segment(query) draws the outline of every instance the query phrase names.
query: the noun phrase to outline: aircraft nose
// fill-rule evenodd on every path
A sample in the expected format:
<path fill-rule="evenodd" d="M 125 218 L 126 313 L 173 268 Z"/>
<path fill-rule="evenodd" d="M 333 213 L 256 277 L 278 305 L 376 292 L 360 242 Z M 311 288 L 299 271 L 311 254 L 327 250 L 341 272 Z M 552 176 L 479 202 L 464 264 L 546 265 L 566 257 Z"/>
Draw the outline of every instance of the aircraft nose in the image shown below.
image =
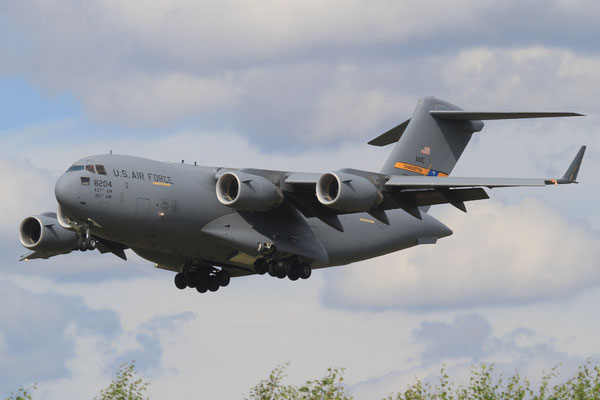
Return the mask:
<path fill-rule="evenodd" d="M 55 185 L 55 196 L 60 206 L 64 208 L 69 208 L 76 204 L 78 199 L 78 187 L 77 182 L 79 178 L 72 173 L 66 173 L 60 176 Z"/>

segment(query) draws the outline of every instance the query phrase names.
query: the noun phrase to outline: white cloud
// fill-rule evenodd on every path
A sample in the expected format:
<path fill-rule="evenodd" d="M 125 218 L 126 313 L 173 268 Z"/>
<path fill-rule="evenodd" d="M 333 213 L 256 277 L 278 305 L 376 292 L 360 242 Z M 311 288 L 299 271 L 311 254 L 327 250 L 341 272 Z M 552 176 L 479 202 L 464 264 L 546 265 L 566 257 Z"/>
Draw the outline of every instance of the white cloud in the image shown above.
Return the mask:
<path fill-rule="evenodd" d="M 440 219 L 454 231 L 454 235 L 444 239 L 434 246 L 422 246 L 350 266 L 329 282 L 323 290 L 327 304 L 356 309 L 400 308 L 409 309 L 437 309 L 517 304 L 559 299 L 597 285 L 600 281 L 600 270 L 598 266 L 600 243 L 598 233 L 583 226 L 573 225 L 539 200 L 528 199 L 514 205 L 506 206 L 490 201 L 469 205 L 468 215 L 452 211 L 441 214 Z"/>
<path fill-rule="evenodd" d="M 460 315 L 454 315 L 451 321 L 439 320 L 424 320 L 413 332 L 415 344 L 422 343 L 426 345 L 422 354 L 423 363 L 415 367 L 398 370 L 351 385 L 351 392 L 358 398 L 366 400 L 379 399 L 391 393 L 401 393 L 418 380 L 435 388 L 440 384 L 440 369 L 443 367 L 451 385 L 449 389 L 455 388 L 459 385 L 468 386 L 471 371 L 479 369 L 481 362 L 493 368 L 492 377 L 496 379 L 502 376 L 504 380 L 518 372 L 520 376 L 529 379 L 534 390 L 538 390 L 542 376 L 548 373 L 555 366 L 559 366 L 560 377 L 554 380 L 551 384 L 564 382 L 590 355 L 572 356 L 557 349 L 553 339 L 527 328 L 517 327 L 504 334 L 499 334 L 492 329 L 488 320 L 479 314 Z"/>
<path fill-rule="evenodd" d="M 3 8 L 10 21 L 9 27 L 26 43 L 17 53 L 11 48 L 3 69 L 28 76 L 33 81 L 56 92 L 69 91 L 82 100 L 86 114 L 104 122 L 132 124 L 143 127 L 168 124 L 190 116 L 208 117 L 232 111 L 230 119 L 242 125 L 250 119 L 243 111 L 262 109 L 263 115 L 256 118 L 265 122 L 246 134 L 259 135 L 270 128 L 280 135 L 279 118 L 286 120 L 285 131 L 305 132 L 318 127 L 308 137 L 347 137 L 347 131 L 358 131 L 378 122 L 405 104 L 402 98 L 415 97 L 405 112 L 410 113 L 416 97 L 426 94 L 451 94 L 452 99 L 488 100 L 490 104 L 517 105 L 516 97 L 529 100 L 526 105 L 555 105 L 547 99 L 567 95 L 594 100 L 598 82 L 597 56 L 556 47 L 553 43 L 542 43 L 536 47 L 526 47 L 519 41 L 498 44 L 508 48 L 480 47 L 464 49 L 459 38 L 470 38 L 469 43 L 480 43 L 471 36 L 484 33 L 495 44 L 495 31 L 504 33 L 506 26 L 499 21 L 519 4 L 523 12 L 536 8 L 538 18 L 553 20 L 562 8 L 543 7 L 543 16 L 535 3 L 479 1 L 441 2 L 337 1 L 324 3 L 316 1 L 221 2 L 161 1 L 149 5 L 142 1 L 114 2 L 97 0 L 81 4 L 75 1 L 57 2 L 10 3 Z M 339 64 L 360 69 L 352 78 L 368 84 L 334 87 Z M 292 72 L 308 62 L 317 65 L 318 73 L 307 78 Z M 253 84 L 252 77 L 256 71 L 263 71 L 260 85 Z M 264 116 L 271 110 L 281 115 L 274 123 Z M 570 12 L 584 16 L 583 7 L 570 7 Z M 518 24 L 515 34 L 532 29 Z M 265 101 L 265 93 L 271 94 L 271 100 Z M 302 112 L 295 111 L 291 99 Z M 300 79 L 302 87 L 293 86 Z M 342 118 L 345 113 L 354 118 Z"/>
<path fill-rule="evenodd" d="M 575 108 L 584 112 L 598 107 L 592 100 L 594 95 L 600 87 L 600 57 L 595 54 L 579 54 L 570 49 L 555 47 L 532 46 L 534 47 L 502 48 L 479 47 L 463 49 L 452 59 L 447 62 L 442 70 L 443 82 L 446 90 L 459 95 L 463 102 L 481 102 L 485 104 L 514 109 L 540 110 L 547 109 L 552 111 L 559 107 Z"/>
<path fill-rule="evenodd" d="M 119 121 L 126 125 L 130 123 L 137 125 L 154 127 L 158 124 L 162 125 L 173 122 L 190 115 L 197 114 L 223 108 L 229 108 L 235 105 L 242 89 L 235 82 L 233 76 L 226 74 L 214 77 L 197 77 L 189 74 L 179 73 L 174 73 L 164 76 L 142 76 L 138 75 L 122 77 L 122 80 L 116 80 L 96 82 L 92 80 L 88 83 L 83 95 L 83 100 L 87 107 L 87 111 L 94 119 Z"/>
<path fill-rule="evenodd" d="M 166 135 L 143 135 L 86 125 L 86 121 L 63 121 L 2 133 L 0 169 L 8 186 L 1 196 L 0 233 L 17 245 L 16 227 L 23 216 L 54 209 L 54 178 L 77 158 L 110 150 L 158 159 L 196 161 L 200 164 L 319 171 L 348 167 L 378 170 L 392 148 L 374 148 L 362 143 L 409 117 L 419 96 L 434 94 L 466 108 L 543 109 L 567 108 L 595 115 L 600 84 L 600 61 L 592 45 L 571 35 L 586 27 L 598 10 L 587 2 L 556 1 L 541 7 L 535 2 L 365 2 L 242 2 L 140 1 L 126 2 L 11 2 L 2 5 L 0 45 L 4 52 L 0 69 L 57 93 L 70 92 L 83 102 L 83 113 L 105 123 L 165 127 Z M 94 394 L 108 380 L 113 360 L 145 350 L 160 361 L 161 371 L 149 369 L 154 397 L 190 396 L 190 382 L 208 386 L 211 398 L 237 398 L 278 364 L 291 359 L 290 380 L 296 382 L 319 376 L 328 366 L 346 366 L 349 384 L 373 380 L 373 386 L 352 386 L 358 396 L 397 390 L 415 375 L 436 375 L 444 355 L 431 351 L 430 364 L 424 363 L 424 353 L 441 345 L 438 337 L 427 343 L 414 340 L 414 329 L 427 320 L 443 321 L 458 332 L 466 328 L 455 320 L 455 312 L 439 308 L 477 305 L 494 330 L 482 345 L 490 358 L 520 367 L 531 356 L 534 373 L 570 356 L 586 357 L 598 347 L 598 323 L 589 316 L 598 303 L 598 234 L 584 226 L 600 227 L 600 215 L 596 205 L 599 162 L 594 149 L 599 146 L 598 122 L 592 117 L 580 121 L 490 122 L 465 153 L 456 171 L 464 175 L 545 175 L 563 171 L 581 141 L 590 145 L 578 186 L 534 190 L 493 191 L 491 196 L 514 202 L 526 193 L 554 202 L 552 208 L 535 199 L 507 206 L 492 201 L 469 205 L 469 215 L 442 211 L 442 218 L 456 233 L 434 246 L 422 247 L 357 265 L 316 272 L 309 282 L 292 283 L 256 277 L 234 280 L 228 289 L 208 296 L 174 290 L 171 273 L 153 270 L 150 264 L 135 257 L 127 264 L 111 255 L 79 253 L 24 265 L 8 262 L 2 270 L 36 294 L 51 290 L 80 297 L 89 308 L 113 310 L 121 318 L 123 332 L 112 340 L 68 330 L 65 339 L 74 344 L 74 354 L 65 364 L 71 376 L 43 384 L 40 392 L 44 398 L 80 398 L 82 393 Z M 508 341 L 507 335 L 524 325 L 543 335 L 515 340 L 521 350 L 489 352 L 495 340 Z M 453 342 L 451 358 L 458 372 L 468 369 L 468 348 Z M 161 329 L 148 333 L 148 322 L 183 312 L 196 315 L 169 328 L 171 321 L 162 320 Z M 176 130 L 170 127 L 191 116 L 207 123 L 217 128 Z M 332 289 L 338 305 L 356 305 L 355 309 L 323 307 L 318 295 Z M 573 18 L 557 45 L 554 21 Z M 424 314 L 393 310 L 381 311 L 381 307 L 436 308 Z M 22 302 L 10 302 L 11 309 L 24 314 Z M 563 214 L 579 217 L 579 223 L 564 219 Z M 332 149 L 323 139 L 342 143 Z M 561 297 L 561 302 L 534 303 Z"/>
<path fill-rule="evenodd" d="M 0 192 L 0 202 L 2 209 L 0 216 L 0 236 L 7 237 L 10 233 L 14 240 L 18 240 L 17 234 L 20 221 L 27 216 L 41 213 L 45 211 L 55 211 L 56 209 L 53 192 L 55 178 L 45 170 L 34 167 L 30 162 L 0 159 L 0 168 L 3 178 L 3 188 Z"/>

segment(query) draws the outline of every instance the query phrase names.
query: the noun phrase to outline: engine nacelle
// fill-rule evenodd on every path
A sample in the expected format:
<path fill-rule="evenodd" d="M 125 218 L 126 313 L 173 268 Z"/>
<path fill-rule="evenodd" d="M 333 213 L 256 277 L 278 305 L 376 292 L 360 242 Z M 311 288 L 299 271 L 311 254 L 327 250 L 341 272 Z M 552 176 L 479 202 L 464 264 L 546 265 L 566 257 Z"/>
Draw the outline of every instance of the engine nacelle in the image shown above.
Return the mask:
<path fill-rule="evenodd" d="M 50 251 L 57 252 L 74 250 L 77 246 L 77 233 L 66 229 L 61 226 L 56 218 L 46 215 L 36 215 L 25 218 L 21 223 L 19 230 L 19 238 L 22 245 L 27 248 L 34 251 Z"/>
<path fill-rule="evenodd" d="M 217 197 L 221 204 L 235 209 L 249 211 L 266 211 L 282 203 L 284 198 L 282 192 L 277 186 L 267 179 L 263 177 L 237 171 L 239 172 L 227 172 L 220 176 L 216 184 L 216 191 Z"/>
<path fill-rule="evenodd" d="M 355 212 L 366 211 L 381 203 L 383 197 L 380 191 L 366 178 L 359 176 L 337 171 L 323 174 L 318 180 L 316 186 L 316 195 L 320 203 L 328 207 L 339 210 L 349 212 Z"/>
<path fill-rule="evenodd" d="M 77 224 L 67 215 L 66 215 L 64 211 L 60 205 L 59 205 L 57 209 L 57 214 L 56 212 L 58 222 L 60 226 L 68 230 L 73 231 L 75 230 L 74 227 Z"/>

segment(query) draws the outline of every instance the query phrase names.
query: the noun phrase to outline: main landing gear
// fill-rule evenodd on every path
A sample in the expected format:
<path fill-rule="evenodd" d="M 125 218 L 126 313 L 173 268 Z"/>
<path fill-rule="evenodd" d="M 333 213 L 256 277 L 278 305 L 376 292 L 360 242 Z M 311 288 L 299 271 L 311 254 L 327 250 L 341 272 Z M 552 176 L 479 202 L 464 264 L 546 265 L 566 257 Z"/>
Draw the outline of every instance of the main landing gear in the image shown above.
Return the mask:
<path fill-rule="evenodd" d="M 283 279 L 286 277 L 293 281 L 300 279 L 308 279 L 311 275 L 311 268 L 309 264 L 300 260 L 299 258 L 291 257 L 286 259 L 262 258 L 257 259 L 254 264 L 255 271 L 260 275 L 267 273 L 271 276 Z"/>
<path fill-rule="evenodd" d="M 225 269 L 218 270 L 211 268 L 204 268 L 199 270 L 182 272 L 176 274 L 174 280 L 175 285 L 177 288 L 182 290 L 186 288 L 195 288 L 200 293 L 204 293 L 208 291 L 215 292 L 221 287 L 225 287 L 229 285 L 230 281 L 230 275 Z"/>

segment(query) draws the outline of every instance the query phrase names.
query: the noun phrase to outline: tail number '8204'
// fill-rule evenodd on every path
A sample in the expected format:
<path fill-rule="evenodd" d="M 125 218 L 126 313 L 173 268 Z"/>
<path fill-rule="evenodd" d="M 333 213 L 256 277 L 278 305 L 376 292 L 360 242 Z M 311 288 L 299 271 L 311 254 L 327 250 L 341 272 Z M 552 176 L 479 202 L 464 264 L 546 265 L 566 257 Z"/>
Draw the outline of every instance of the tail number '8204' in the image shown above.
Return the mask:
<path fill-rule="evenodd" d="M 94 180 L 94 186 L 97 187 L 101 187 L 108 188 L 108 187 L 112 188 L 112 183 L 111 181 L 101 180 Z"/>

